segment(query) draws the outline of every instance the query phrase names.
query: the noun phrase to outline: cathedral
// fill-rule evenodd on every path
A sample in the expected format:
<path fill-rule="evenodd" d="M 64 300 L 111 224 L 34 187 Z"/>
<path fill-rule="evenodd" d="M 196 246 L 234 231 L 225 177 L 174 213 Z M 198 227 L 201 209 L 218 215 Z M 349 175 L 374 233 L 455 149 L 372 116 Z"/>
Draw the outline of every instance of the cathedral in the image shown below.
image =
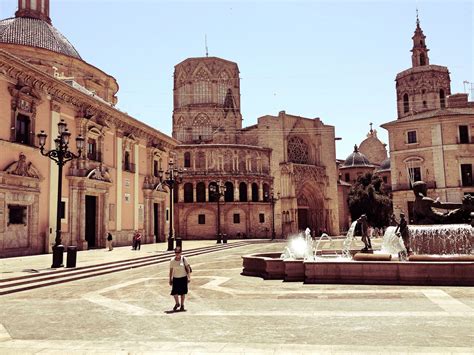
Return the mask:
<path fill-rule="evenodd" d="M 115 245 L 129 245 L 135 230 L 142 232 L 144 243 L 164 241 L 168 235 L 185 239 L 234 238 L 279 238 L 306 228 L 338 235 L 337 175 L 335 161 L 334 127 L 326 125 L 318 118 L 305 118 L 280 112 L 277 116 L 261 116 L 256 125 L 242 128 L 239 69 L 236 63 L 218 58 L 189 58 L 176 66 L 174 80 L 173 138 L 116 109 L 118 84 L 115 78 L 83 60 L 76 48 L 53 26 L 49 13 L 50 0 L 19 0 L 15 17 L 0 20 L 0 150 L 0 257 L 46 253 L 58 243 L 77 246 L 79 250 L 105 247 L 105 233 L 112 232 Z M 61 171 L 51 155 L 63 140 L 73 158 Z M 166 185 L 165 171 L 184 176 L 172 193 Z"/>
<path fill-rule="evenodd" d="M 183 182 L 179 185 L 176 201 L 177 234 L 185 239 L 210 238 L 282 237 L 309 228 L 316 233 L 325 231 L 333 235 L 339 235 L 337 187 L 337 173 L 335 161 L 335 138 L 334 127 L 325 124 L 318 118 L 306 118 L 288 114 L 283 110 L 276 116 L 269 115 L 258 118 L 258 124 L 242 128 L 239 69 L 236 63 L 216 57 L 187 58 L 175 66 L 174 77 L 173 137 L 181 142 L 175 149 L 178 165 L 183 168 Z"/>

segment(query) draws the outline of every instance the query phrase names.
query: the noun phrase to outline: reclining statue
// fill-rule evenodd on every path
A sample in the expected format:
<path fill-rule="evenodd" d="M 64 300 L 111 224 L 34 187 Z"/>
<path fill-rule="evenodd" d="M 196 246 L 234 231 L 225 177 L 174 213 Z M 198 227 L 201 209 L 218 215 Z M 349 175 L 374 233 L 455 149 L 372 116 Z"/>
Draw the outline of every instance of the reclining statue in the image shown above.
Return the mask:
<path fill-rule="evenodd" d="M 438 200 L 434 200 L 427 196 L 427 186 L 425 182 L 421 181 L 413 182 L 413 189 L 415 196 L 414 209 L 413 207 L 414 217 L 414 224 L 422 225 L 431 224 L 447 224 L 470 223 L 474 222 L 474 198 L 470 195 L 464 196 L 462 203 L 452 203 L 442 202 Z M 445 209 L 450 211 L 445 213 L 437 211 L 436 209 Z"/>

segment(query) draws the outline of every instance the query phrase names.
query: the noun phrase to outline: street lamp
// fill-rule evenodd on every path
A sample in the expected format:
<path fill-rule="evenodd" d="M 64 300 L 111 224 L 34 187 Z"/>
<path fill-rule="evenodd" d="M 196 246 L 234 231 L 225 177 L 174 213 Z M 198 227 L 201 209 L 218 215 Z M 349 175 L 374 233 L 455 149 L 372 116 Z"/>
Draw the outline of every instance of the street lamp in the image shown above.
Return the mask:
<path fill-rule="evenodd" d="M 182 170 L 174 167 L 173 159 L 170 159 L 168 166 L 168 170 L 165 172 L 161 169 L 158 171 L 160 182 L 164 184 L 169 187 L 169 191 L 170 195 L 169 200 L 170 206 L 169 223 L 170 221 L 168 240 L 168 251 L 174 250 L 174 240 L 173 209 L 173 193 L 175 186 L 182 182 Z M 167 176 L 164 178 L 163 172 Z"/>
<path fill-rule="evenodd" d="M 271 239 L 274 240 L 276 236 L 275 227 L 275 204 L 280 198 L 280 193 L 277 193 L 277 197 L 274 196 L 274 192 L 273 189 L 270 193 L 270 197 L 268 197 L 268 193 L 267 191 L 266 196 L 271 204 L 272 208 L 272 235 Z"/>
<path fill-rule="evenodd" d="M 46 156 L 56 162 L 58 166 L 58 183 L 56 217 L 56 232 L 55 243 L 53 247 L 53 259 L 52 268 L 63 267 L 63 257 L 64 247 L 61 243 L 61 214 L 62 178 L 62 174 L 63 166 L 69 161 L 80 157 L 84 146 L 84 137 L 80 134 L 76 139 L 77 155 L 73 153 L 69 150 L 69 142 L 71 134 L 68 130 L 63 118 L 58 124 L 58 137 L 54 140 L 56 148 L 45 152 L 45 146 L 47 135 L 42 129 L 38 135 L 40 151 L 43 156 Z"/>
<path fill-rule="evenodd" d="M 217 244 L 221 243 L 222 234 L 221 233 L 220 212 L 220 201 L 221 197 L 225 195 L 226 187 L 220 180 L 219 184 L 211 184 L 209 188 L 212 195 L 217 201 Z M 224 239 L 224 243 L 228 243 L 225 237 Z"/>

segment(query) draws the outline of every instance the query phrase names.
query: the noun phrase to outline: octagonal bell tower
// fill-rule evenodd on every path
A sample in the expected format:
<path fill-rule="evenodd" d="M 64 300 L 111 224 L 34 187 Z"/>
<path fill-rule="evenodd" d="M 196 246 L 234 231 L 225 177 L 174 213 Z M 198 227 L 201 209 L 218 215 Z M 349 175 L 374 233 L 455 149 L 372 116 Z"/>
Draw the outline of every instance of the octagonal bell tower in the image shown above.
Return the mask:
<path fill-rule="evenodd" d="M 236 63 L 215 57 L 202 57 L 200 58 L 189 58 L 175 66 L 174 81 L 173 137 L 184 143 L 190 144 L 197 143 L 222 143 L 231 144 L 236 143 L 236 134 L 242 127 L 242 118 L 240 110 L 240 87 L 239 70 Z"/>

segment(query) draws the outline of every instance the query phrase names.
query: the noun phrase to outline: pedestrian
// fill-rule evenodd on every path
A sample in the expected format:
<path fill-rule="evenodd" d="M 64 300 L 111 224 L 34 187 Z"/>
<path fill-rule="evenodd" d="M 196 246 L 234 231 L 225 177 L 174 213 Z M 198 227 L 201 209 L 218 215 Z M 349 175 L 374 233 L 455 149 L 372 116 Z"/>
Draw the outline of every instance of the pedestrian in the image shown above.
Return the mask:
<path fill-rule="evenodd" d="M 113 241 L 112 235 L 109 231 L 107 234 L 107 246 L 109 251 L 112 251 L 113 249 L 113 244 L 112 240 Z"/>
<path fill-rule="evenodd" d="M 169 283 L 172 287 L 171 294 L 174 298 L 175 302 L 175 306 L 173 307 L 173 311 L 181 310 L 179 311 L 185 311 L 184 303 L 185 301 L 185 296 L 188 291 L 188 284 L 190 281 L 190 272 L 191 270 L 189 264 L 185 258 L 182 254 L 182 250 L 179 246 L 174 249 L 175 255 L 170 261 Z M 181 298 L 179 301 L 179 297 Z"/>
<path fill-rule="evenodd" d="M 136 234 L 135 249 L 138 250 L 136 249 L 140 250 L 141 244 L 141 235 L 139 231 L 137 229 Z"/>
<path fill-rule="evenodd" d="M 137 238 L 136 230 L 133 235 L 132 242 L 132 250 L 136 250 L 136 236 Z"/>

